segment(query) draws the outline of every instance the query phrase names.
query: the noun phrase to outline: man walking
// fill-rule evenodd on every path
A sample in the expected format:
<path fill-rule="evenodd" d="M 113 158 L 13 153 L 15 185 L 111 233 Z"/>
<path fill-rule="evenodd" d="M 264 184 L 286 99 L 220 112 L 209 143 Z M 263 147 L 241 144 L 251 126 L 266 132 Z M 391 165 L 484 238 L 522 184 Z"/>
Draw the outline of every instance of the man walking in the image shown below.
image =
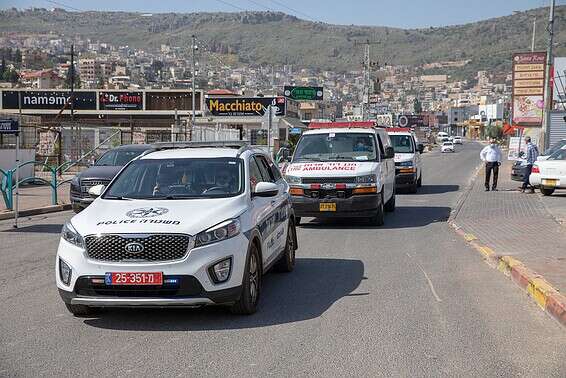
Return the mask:
<path fill-rule="evenodd" d="M 493 171 L 493 181 L 491 187 L 492 191 L 497 191 L 497 184 L 498 180 L 499 166 L 501 165 L 502 155 L 501 151 L 495 139 L 490 139 L 490 145 L 486 146 L 480 153 L 481 160 L 485 162 L 485 190 L 488 191 L 490 190 L 490 179 Z"/>
<path fill-rule="evenodd" d="M 530 193 L 534 193 L 534 187 L 531 186 L 529 181 L 531 173 L 532 168 L 534 164 L 537 160 L 539 154 L 538 149 L 531 141 L 531 137 L 525 137 L 526 149 L 527 147 L 526 162 L 527 164 L 525 168 L 525 173 L 522 188 L 522 192 L 525 193 L 530 186 Z"/>

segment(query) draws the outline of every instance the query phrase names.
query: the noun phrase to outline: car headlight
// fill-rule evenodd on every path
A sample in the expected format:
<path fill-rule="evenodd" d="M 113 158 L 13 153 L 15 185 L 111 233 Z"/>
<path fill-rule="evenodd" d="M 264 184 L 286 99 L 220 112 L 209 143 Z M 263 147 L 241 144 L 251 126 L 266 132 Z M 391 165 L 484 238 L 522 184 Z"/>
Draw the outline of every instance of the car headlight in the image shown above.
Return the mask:
<path fill-rule="evenodd" d="M 84 240 L 82 236 L 75 230 L 70 221 L 67 221 L 64 225 L 61 233 L 61 237 L 68 242 L 78 247 L 83 248 L 84 248 Z"/>
<path fill-rule="evenodd" d="M 198 234 L 195 239 L 195 247 L 198 247 L 214 243 L 234 237 L 240 233 L 240 221 L 237 219 L 232 219 L 221 223 L 209 229 Z"/>
<path fill-rule="evenodd" d="M 397 166 L 400 167 L 411 167 L 413 166 L 413 162 L 411 161 L 407 161 L 398 163 L 397 162 Z"/>
<path fill-rule="evenodd" d="M 284 177 L 288 184 L 300 185 L 302 183 L 302 179 L 299 177 L 287 175 Z"/>
<path fill-rule="evenodd" d="M 356 179 L 356 183 L 361 184 L 371 184 L 376 183 L 377 179 L 376 175 L 372 174 L 371 175 L 357 176 Z"/>

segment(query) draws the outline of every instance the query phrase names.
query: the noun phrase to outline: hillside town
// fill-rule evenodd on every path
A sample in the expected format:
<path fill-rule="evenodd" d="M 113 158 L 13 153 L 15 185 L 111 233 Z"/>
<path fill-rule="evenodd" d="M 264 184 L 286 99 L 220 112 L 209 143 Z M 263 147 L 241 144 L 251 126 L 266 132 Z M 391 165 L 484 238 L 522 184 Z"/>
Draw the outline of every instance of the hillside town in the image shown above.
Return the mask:
<path fill-rule="evenodd" d="M 566 377 L 566 28 L 566 0 L 522 1 L 374 1 L 231 0 L 175 1 L 6 0 L 0 7 L 0 363 L 0 377 L 75 376 L 291 377 Z"/>

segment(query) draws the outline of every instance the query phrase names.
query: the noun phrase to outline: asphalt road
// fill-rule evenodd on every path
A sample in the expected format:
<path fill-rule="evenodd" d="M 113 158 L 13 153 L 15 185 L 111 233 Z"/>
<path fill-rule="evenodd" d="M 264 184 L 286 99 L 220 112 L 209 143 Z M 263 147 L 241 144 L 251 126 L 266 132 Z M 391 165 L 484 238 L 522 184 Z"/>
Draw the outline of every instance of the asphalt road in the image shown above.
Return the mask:
<path fill-rule="evenodd" d="M 424 186 L 418 195 L 399 194 L 397 212 L 387 216 L 384 228 L 374 228 L 357 221 L 327 222 L 308 221 L 299 230 L 299 250 L 296 270 L 290 274 L 270 274 L 265 278 L 262 302 L 258 313 L 248 317 L 232 316 L 222 308 L 158 310 L 107 310 L 94 318 L 74 318 L 65 310 L 54 285 L 54 258 L 62 223 L 72 215 L 67 212 L 25 220 L 17 232 L 11 230 L 9 222 L 0 222 L 0 376 L 28 376 L 47 375 L 70 376 L 269 376 L 562 376 L 566 376 L 566 332 L 502 275 L 489 267 L 448 226 L 447 219 L 478 162 L 479 144 L 468 144 L 453 154 L 445 155 L 435 152 L 425 154 Z"/>

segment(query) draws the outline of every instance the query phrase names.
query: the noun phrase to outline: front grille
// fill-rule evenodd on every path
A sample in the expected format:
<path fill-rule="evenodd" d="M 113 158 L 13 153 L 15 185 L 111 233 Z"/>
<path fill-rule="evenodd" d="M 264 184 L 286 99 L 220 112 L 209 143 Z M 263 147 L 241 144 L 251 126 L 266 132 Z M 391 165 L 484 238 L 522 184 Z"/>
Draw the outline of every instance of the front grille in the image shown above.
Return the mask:
<path fill-rule="evenodd" d="M 167 261 L 178 260 L 184 258 L 192 245 L 192 239 L 189 235 L 179 234 L 125 235 L 109 234 L 105 234 L 100 236 L 93 235 L 85 237 L 86 251 L 89 258 L 96 260 L 116 262 L 123 261 Z M 143 245 L 143 251 L 130 252 L 126 251 L 126 245 L 134 242 Z"/>
<path fill-rule="evenodd" d="M 317 198 L 319 199 L 342 198 L 350 198 L 353 194 L 353 190 L 351 189 L 338 190 L 334 189 L 327 190 L 323 189 L 319 190 L 314 190 L 304 189 L 305 197 Z"/>
<path fill-rule="evenodd" d="M 346 184 L 351 183 L 356 183 L 356 177 L 316 177 L 314 178 L 302 178 L 302 183 L 307 184 L 320 184 L 331 183 L 329 184 L 338 183 L 342 183 Z"/>
<path fill-rule="evenodd" d="M 198 280 L 192 276 L 169 276 L 163 275 L 164 283 L 170 278 L 175 278 L 178 283 L 165 283 L 160 286 L 156 285 L 147 286 L 115 285 L 107 285 L 103 283 L 92 283 L 93 278 L 104 280 L 104 276 L 91 276 L 78 278 L 75 287 L 75 293 L 81 296 L 95 297 L 96 296 L 127 298 L 163 298 L 186 297 L 197 297 L 201 296 L 204 290 Z"/>
<path fill-rule="evenodd" d="M 107 186 L 109 184 L 110 180 L 98 180 L 84 179 L 86 180 L 81 180 L 80 185 L 81 183 L 81 189 L 82 193 L 88 193 L 88 190 L 93 187 L 97 185 L 103 185 Z"/>

